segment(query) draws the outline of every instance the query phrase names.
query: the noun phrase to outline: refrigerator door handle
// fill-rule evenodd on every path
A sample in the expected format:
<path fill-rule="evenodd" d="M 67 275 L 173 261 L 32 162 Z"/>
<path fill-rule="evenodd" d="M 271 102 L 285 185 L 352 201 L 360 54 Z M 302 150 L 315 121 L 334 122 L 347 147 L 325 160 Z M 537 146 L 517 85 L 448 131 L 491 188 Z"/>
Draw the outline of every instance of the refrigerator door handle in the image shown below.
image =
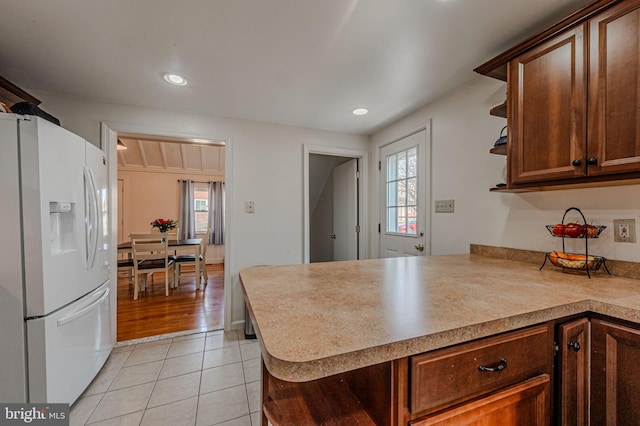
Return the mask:
<path fill-rule="evenodd" d="M 109 296 L 110 290 L 108 287 L 97 296 L 97 299 L 85 307 L 75 312 L 69 314 L 62 317 L 57 320 L 57 326 L 61 327 L 68 323 L 73 321 L 87 314 L 100 304 Z"/>
<path fill-rule="evenodd" d="M 83 169 L 85 184 L 85 220 L 86 248 L 85 264 L 87 268 L 92 268 L 95 257 L 95 253 L 97 249 L 97 198 L 95 195 L 95 185 L 92 178 L 90 170 L 85 166 Z"/>
<path fill-rule="evenodd" d="M 100 226 L 99 222 L 100 218 L 100 206 L 99 199 L 97 195 L 98 190 L 95 181 L 94 175 L 91 169 L 88 169 L 92 190 L 91 192 L 93 196 L 94 206 L 94 213 L 92 222 L 94 231 L 93 235 L 94 237 L 92 244 L 91 267 L 94 265 L 98 247 L 99 239 Z"/>

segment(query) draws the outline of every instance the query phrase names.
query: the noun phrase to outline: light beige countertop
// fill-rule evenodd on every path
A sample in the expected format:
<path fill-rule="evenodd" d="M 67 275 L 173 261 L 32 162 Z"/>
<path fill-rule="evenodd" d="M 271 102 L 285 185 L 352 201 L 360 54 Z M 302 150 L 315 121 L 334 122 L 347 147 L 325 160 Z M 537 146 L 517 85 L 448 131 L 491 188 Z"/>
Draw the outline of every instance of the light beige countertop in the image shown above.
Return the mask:
<path fill-rule="evenodd" d="M 589 311 L 640 323 L 640 280 L 610 276 L 598 271 L 589 280 L 585 274 L 570 274 L 548 265 L 541 272 L 537 264 L 466 254 L 441 256 L 400 258 L 278 266 L 262 266 L 243 269 L 240 273 L 244 293 L 260 344 L 265 365 L 272 375 L 283 380 L 297 382 L 312 380 L 543 322 Z"/>

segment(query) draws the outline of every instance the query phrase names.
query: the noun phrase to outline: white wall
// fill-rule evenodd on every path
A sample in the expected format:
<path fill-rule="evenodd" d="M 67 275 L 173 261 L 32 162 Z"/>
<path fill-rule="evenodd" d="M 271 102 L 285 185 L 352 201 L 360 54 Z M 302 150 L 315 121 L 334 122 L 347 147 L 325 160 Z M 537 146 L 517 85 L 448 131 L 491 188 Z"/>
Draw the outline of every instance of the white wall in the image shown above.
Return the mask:
<path fill-rule="evenodd" d="M 180 133 L 186 136 L 231 141 L 232 162 L 227 164 L 229 172 L 225 178 L 229 189 L 227 211 L 229 237 L 225 242 L 230 254 L 226 259 L 226 267 L 232 282 L 231 310 L 231 327 L 242 327 L 244 320 L 244 305 L 238 274 L 240 269 L 252 265 L 301 263 L 303 259 L 303 145 L 342 147 L 367 151 L 369 138 L 361 136 L 193 114 L 187 114 L 108 103 L 93 102 L 46 92 L 31 91 L 43 101 L 42 108 L 60 119 L 62 125 L 99 146 L 101 121 L 116 123 L 113 127 L 117 130 L 119 125 L 134 125 L 150 134 Z M 255 214 L 244 213 L 244 202 L 250 200 L 255 202 Z"/>
<path fill-rule="evenodd" d="M 502 172 L 506 157 L 488 154 L 507 120 L 489 115 L 489 109 L 505 100 L 506 84 L 490 78 L 479 76 L 470 82 L 431 104 L 388 126 L 372 135 L 372 164 L 377 164 L 380 146 L 424 125 L 428 119 L 432 118 L 432 199 L 455 199 L 455 214 L 432 213 L 432 254 L 467 253 L 471 243 L 544 251 L 561 249 L 561 239 L 551 237 L 543 226 L 560 222 L 564 211 L 570 207 L 579 207 L 591 223 L 609 226 L 598 240 L 590 240 L 590 252 L 613 259 L 640 262 L 640 244 L 613 243 L 612 221 L 616 218 L 633 218 L 640 226 L 640 186 L 633 185 L 586 189 L 563 190 L 516 194 L 508 193 L 489 193 L 489 188 L 502 181 Z M 371 198 L 377 201 L 377 176 L 372 176 Z M 372 228 L 378 224 L 377 209 L 372 209 Z M 580 247 L 566 247 L 576 251 L 585 249 L 583 239 Z M 372 253 L 377 253 L 377 236 L 372 239 L 374 247 Z"/>

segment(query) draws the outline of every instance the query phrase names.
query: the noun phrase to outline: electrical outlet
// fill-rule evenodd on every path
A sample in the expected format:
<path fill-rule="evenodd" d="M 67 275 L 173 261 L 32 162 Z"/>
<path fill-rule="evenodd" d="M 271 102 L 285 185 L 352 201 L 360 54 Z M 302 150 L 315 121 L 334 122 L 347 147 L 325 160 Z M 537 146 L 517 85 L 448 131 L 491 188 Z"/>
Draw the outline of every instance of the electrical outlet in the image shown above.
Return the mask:
<path fill-rule="evenodd" d="M 246 201 L 245 204 L 245 209 L 246 213 L 255 213 L 255 203 L 252 201 Z"/>
<path fill-rule="evenodd" d="M 636 243 L 635 219 L 617 219 L 613 221 L 614 240 L 616 242 L 625 242 Z"/>
<path fill-rule="evenodd" d="M 452 198 L 451 200 L 436 200 L 435 203 L 435 213 L 454 213 L 454 206 L 455 202 Z"/>

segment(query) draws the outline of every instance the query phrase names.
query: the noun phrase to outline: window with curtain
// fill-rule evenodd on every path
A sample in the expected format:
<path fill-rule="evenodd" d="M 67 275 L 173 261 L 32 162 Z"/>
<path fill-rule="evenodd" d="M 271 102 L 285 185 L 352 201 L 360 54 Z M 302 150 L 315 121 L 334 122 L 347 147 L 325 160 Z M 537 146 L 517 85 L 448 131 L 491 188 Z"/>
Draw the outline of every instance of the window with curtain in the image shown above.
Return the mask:
<path fill-rule="evenodd" d="M 209 226 L 209 196 L 208 183 L 195 182 L 194 187 L 194 207 L 195 227 L 196 233 L 206 233 L 207 229 Z"/>
<path fill-rule="evenodd" d="M 225 224 L 224 213 L 225 207 L 224 203 L 225 197 L 225 186 L 224 182 L 209 182 L 208 185 L 209 194 L 208 198 L 209 202 L 208 221 L 208 225 L 212 232 L 210 237 L 209 244 L 219 245 L 224 244 L 224 228 Z"/>
<path fill-rule="evenodd" d="M 199 182 L 180 180 L 180 238 L 195 238 L 196 234 L 206 234 L 207 228 L 211 228 L 212 232 L 208 243 L 218 245 L 224 244 L 224 196 L 224 182 Z"/>
<path fill-rule="evenodd" d="M 195 204 L 194 199 L 194 182 L 189 180 L 179 180 L 180 193 L 179 197 L 179 238 L 195 238 L 196 233 L 195 218 L 195 212 L 194 208 Z"/>

